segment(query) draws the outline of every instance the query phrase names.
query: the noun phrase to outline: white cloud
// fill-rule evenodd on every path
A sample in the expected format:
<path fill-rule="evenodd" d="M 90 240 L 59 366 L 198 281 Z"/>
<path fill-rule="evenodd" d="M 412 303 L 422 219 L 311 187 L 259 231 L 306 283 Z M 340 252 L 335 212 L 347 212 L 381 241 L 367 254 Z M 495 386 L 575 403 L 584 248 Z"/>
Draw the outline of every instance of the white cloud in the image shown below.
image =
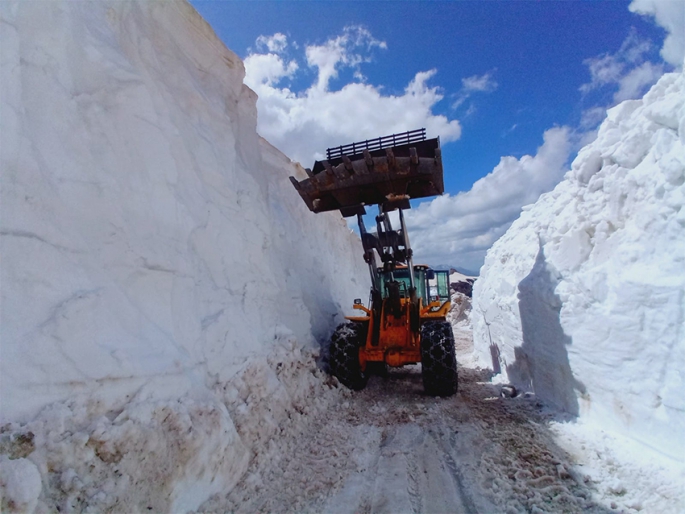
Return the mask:
<path fill-rule="evenodd" d="M 584 130 L 592 129 L 600 124 L 606 117 L 607 109 L 604 107 L 595 106 L 585 110 L 582 113 L 580 123 L 580 128 Z"/>
<path fill-rule="evenodd" d="M 489 93 L 495 91 L 498 86 L 497 82 L 492 78 L 493 71 L 480 75 L 476 75 L 465 78 L 462 79 L 462 87 L 455 100 L 452 105 L 453 110 L 457 108 L 462 104 L 475 92 Z M 471 113 L 475 112 L 475 108 L 471 105 L 469 109 Z"/>
<path fill-rule="evenodd" d="M 375 47 L 384 49 L 388 47 L 385 42 L 375 39 L 367 29 L 359 26 L 351 26 L 344 29 L 343 34 L 327 41 L 322 45 L 312 45 L 306 47 L 306 58 L 309 66 L 318 68 L 318 75 L 317 88 L 327 90 L 331 78 L 336 78 L 339 65 L 355 68 L 356 77 L 362 77 L 359 68 L 359 64 L 371 61 L 367 53 Z M 366 55 L 359 52 L 366 51 Z"/>
<path fill-rule="evenodd" d="M 257 89 L 262 85 L 270 86 L 278 82 L 285 77 L 292 77 L 298 69 L 296 61 L 292 60 L 286 64 L 281 56 L 271 53 L 266 54 L 252 54 L 247 57 L 244 62 L 247 71 L 245 79 L 245 83 L 253 89 Z"/>
<path fill-rule="evenodd" d="M 619 89 L 614 96 L 614 102 L 618 103 L 625 100 L 641 97 L 647 87 L 653 85 L 663 73 L 663 66 L 654 64 L 650 62 L 645 62 L 633 69 L 620 79 L 619 83 Z"/>
<path fill-rule="evenodd" d="M 493 92 L 498 86 L 497 82 L 492 79 L 491 72 L 489 72 L 481 76 L 476 75 L 463 79 L 462 80 L 463 90 L 467 92 L 477 91 L 482 92 Z"/>
<path fill-rule="evenodd" d="M 578 89 L 585 95 L 595 90 L 615 91 L 610 105 L 594 106 L 583 111 L 580 126 L 584 129 L 593 129 L 604 119 L 606 110 L 610 107 L 622 101 L 641 97 L 651 85 L 653 85 L 664 72 L 663 64 L 654 64 L 647 59 L 647 55 L 653 47 L 651 42 L 640 38 L 632 30 L 617 52 L 613 54 L 606 53 L 584 61 L 590 71 L 591 81 L 583 85 Z"/>
<path fill-rule="evenodd" d="M 469 118 L 474 115 L 477 111 L 477 107 L 475 105 L 471 104 L 465 113 L 464 112 L 463 118 Z"/>
<path fill-rule="evenodd" d="M 681 0 L 633 0 L 629 6 L 629 11 L 645 15 L 649 15 L 654 16 L 656 23 L 667 31 L 667 36 L 660 52 L 663 60 L 677 68 L 682 68 L 685 57 L 685 3 Z"/>
<path fill-rule="evenodd" d="M 415 261 L 436 264 L 451 264 L 469 269 L 479 269 L 482 264 L 486 251 L 506 230 L 519 215 L 523 206 L 535 202 L 541 194 L 550 190 L 562 179 L 571 150 L 571 130 L 566 127 L 548 129 L 544 134 L 544 144 L 539 147 L 535 156 L 526 155 L 518 159 L 511 157 L 503 157 L 498 165 L 486 176 L 478 180 L 468 192 L 462 192 L 454 196 L 444 195 L 423 203 L 405 214 L 415 253 Z"/>
<path fill-rule="evenodd" d="M 602 56 L 585 60 L 584 62 L 588 67 L 591 74 L 591 82 L 581 85 L 580 91 L 586 93 L 592 90 L 605 85 L 615 83 L 619 81 L 624 69 L 625 64 L 621 62 L 613 55 L 606 54 Z"/>
<path fill-rule="evenodd" d="M 588 66 L 591 76 L 591 82 L 582 85 L 579 90 L 584 93 L 606 86 L 613 86 L 623 90 L 622 99 L 634 98 L 644 93 L 643 88 L 654 83 L 663 71 L 654 77 L 654 73 L 661 68 L 645 60 L 645 55 L 653 47 L 649 41 L 641 39 L 632 31 L 615 54 L 606 53 L 596 57 L 584 60 L 584 63 Z M 640 73 L 632 74 L 636 68 L 644 68 Z M 652 78 L 651 82 L 646 80 L 648 76 Z M 632 96 L 625 96 L 630 92 Z"/>
<path fill-rule="evenodd" d="M 518 128 L 518 123 L 514 123 L 511 127 L 503 132 L 501 137 L 506 137 L 513 132 Z"/>
<path fill-rule="evenodd" d="M 288 45 L 287 38 L 284 34 L 280 33 L 276 33 L 271 36 L 259 36 L 256 41 L 256 45 L 258 49 L 263 51 L 265 49 L 273 53 L 280 53 L 284 52 Z"/>
<path fill-rule="evenodd" d="M 371 60 L 373 50 L 386 48 L 386 44 L 374 38 L 368 30 L 360 27 L 347 27 L 341 34 L 319 45 L 310 45 L 303 48 L 306 64 L 317 71 L 315 80 L 303 90 L 293 91 L 279 82 L 285 78 L 295 78 L 300 70 L 295 60 L 286 63 L 283 57 L 270 53 L 252 53 L 245 59 L 246 75 L 245 81 L 258 95 L 258 129 L 260 134 L 293 159 L 308 167 L 312 165 L 314 160 L 322 158 L 327 147 L 422 127 L 426 127 L 429 137 L 441 136 L 443 143 L 460 138 L 461 130 L 459 122 L 433 113 L 433 107 L 444 98 L 440 88 L 427 84 L 436 74 L 436 70 L 419 71 L 406 87 L 402 95 L 383 94 L 382 87 L 364 83 L 360 65 Z M 344 68 L 352 68 L 356 81 L 344 85 L 338 90 L 331 89 L 331 80 L 338 77 L 338 71 Z"/>

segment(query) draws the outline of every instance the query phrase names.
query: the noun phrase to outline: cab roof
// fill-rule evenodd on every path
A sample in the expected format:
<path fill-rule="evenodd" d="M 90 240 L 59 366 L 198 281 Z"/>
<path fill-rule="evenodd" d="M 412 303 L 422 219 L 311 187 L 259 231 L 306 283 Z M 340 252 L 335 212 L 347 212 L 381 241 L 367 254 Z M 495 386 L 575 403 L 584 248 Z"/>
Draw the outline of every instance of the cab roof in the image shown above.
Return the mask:
<path fill-rule="evenodd" d="M 428 265 L 424 264 L 414 264 L 414 269 L 425 270 L 429 270 L 432 268 Z M 395 270 L 400 270 L 407 269 L 407 265 L 397 265 Z M 381 266 L 380 268 L 379 266 L 378 271 L 382 273 L 384 270 Z"/>

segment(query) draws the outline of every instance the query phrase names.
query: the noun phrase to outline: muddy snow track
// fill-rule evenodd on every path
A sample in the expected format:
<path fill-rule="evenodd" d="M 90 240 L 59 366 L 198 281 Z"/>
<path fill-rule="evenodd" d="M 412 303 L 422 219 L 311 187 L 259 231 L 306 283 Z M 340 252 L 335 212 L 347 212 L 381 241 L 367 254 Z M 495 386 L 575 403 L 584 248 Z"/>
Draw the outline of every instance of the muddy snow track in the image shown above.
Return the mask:
<path fill-rule="evenodd" d="M 415 513 L 566 512 L 608 512 L 592 501 L 590 485 L 574 473 L 565 453 L 553 443 L 535 399 L 507 399 L 500 396 L 497 388 L 485 382 L 488 377 L 479 370 L 460 369 L 460 392 L 450 399 L 424 396 L 419 365 L 372 377 L 365 390 L 353 394 L 322 416 L 312 420 L 304 433 L 272 442 L 272 447 L 253 461 L 251 468 L 235 489 L 226 497 L 216 497 L 204 504 L 201 510 L 207 512 Z"/>

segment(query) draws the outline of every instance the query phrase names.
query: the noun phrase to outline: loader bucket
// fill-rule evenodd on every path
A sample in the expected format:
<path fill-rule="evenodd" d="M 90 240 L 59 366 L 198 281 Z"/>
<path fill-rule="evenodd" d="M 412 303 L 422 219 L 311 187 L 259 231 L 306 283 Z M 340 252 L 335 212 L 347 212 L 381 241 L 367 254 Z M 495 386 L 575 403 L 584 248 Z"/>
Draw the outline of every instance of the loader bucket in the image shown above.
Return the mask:
<path fill-rule="evenodd" d="M 327 160 L 316 161 L 312 170 L 306 169 L 309 178 L 300 181 L 290 176 L 291 181 L 311 211 L 315 213 L 336 210 L 346 217 L 365 213 L 364 206 L 382 204 L 386 211 L 396 208 L 409 208 L 409 199 L 441 195 L 444 190 L 442 165 L 439 138 L 425 140 L 425 128 L 413 131 L 327 149 Z"/>

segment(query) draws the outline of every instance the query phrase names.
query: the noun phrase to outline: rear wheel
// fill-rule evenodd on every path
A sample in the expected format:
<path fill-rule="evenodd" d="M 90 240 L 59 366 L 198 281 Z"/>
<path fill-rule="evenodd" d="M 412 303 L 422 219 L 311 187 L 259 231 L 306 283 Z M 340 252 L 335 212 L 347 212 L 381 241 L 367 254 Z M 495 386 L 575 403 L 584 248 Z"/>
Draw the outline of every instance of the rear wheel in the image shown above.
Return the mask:
<path fill-rule="evenodd" d="M 422 375 L 425 392 L 430 395 L 439 396 L 449 396 L 455 394 L 457 390 L 457 365 L 452 327 L 448 321 L 430 321 L 423 324 L 421 328 L 421 345 Z"/>
<path fill-rule="evenodd" d="M 347 322 L 338 326 L 333 335 L 331 341 L 329 362 L 331 373 L 339 379 L 342 384 L 353 390 L 360 390 L 364 388 L 368 380 L 368 374 L 362 371 L 359 360 L 359 349 L 365 343 L 366 335 L 366 327 L 363 323 Z"/>

